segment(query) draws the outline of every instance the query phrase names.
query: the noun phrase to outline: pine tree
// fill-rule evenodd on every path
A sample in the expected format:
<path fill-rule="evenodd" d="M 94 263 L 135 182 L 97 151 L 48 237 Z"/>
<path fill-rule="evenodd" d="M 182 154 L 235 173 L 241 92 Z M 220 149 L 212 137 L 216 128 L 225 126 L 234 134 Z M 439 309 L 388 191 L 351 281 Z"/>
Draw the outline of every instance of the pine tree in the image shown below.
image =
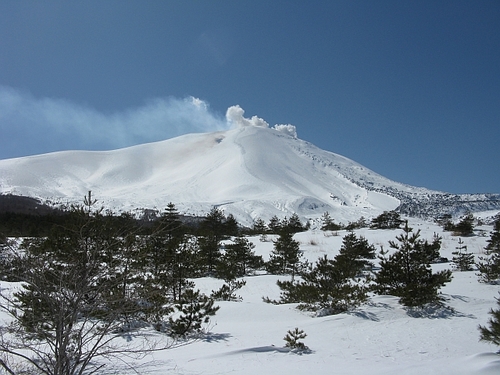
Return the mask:
<path fill-rule="evenodd" d="M 145 306 L 138 303 L 124 288 L 131 285 L 134 275 L 126 271 L 124 260 L 139 249 L 136 235 L 127 228 L 119 228 L 112 217 L 102 214 L 102 210 L 93 211 L 94 201 L 89 193 L 84 206 L 72 208 L 66 217 L 66 225 L 55 227 L 47 237 L 25 240 L 19 260 L 24 264 L 23 272 L 20 276 L 23 282 L 19 290 L 11 296 L 1 295 L 4 300 L 3 307 L 13 320 L 11 325 L 4 328 L 10 335 L 0 335 L 0 351 L 28 363 L 34 369 L 28 373 L 67 375 L 85 373 L 97 373 L 104 365 L 95 360 L 99 357 L 109 357 L 120 353 L 132 355 L 141 352 L 122 341 L 117 345 L 115 340 L 124 329 L 130 329 L 129 318 L 141 316 L 144 323 Z"/>
<path fill-rule="evenodd" d="M 229 301 L 238 302 L 242 301 L 242 297 L 235 294 L 236 290 L 240 289 L 246 285 L 246 281 L 242 280 L 238 281 L 234 279 L 226 280 L 225 279 L 225 283 L 216 291 L 212 291 L 210 298 L 216 301 Z"/>
<path fill-rule="evenodd" d="M 302 232 L 304 229 L 299 217 L 295 212 L 290 218 L 290 219 L 282 224 L 284 230 L 286 230 L 292 233 L 295 233 Z"/>
<path fill-rule="evenodd" d="M 325 211 L 322 217 L 322 223 L 321 230 L 326 231 L 334 231 L 342 229 L 341 225 L 335 223 L 331 217 L 328 211 Z"/>
<path fill-rule="evenodd" d="M 372 220 L 370 228 L 375 229 L 394 229 L 399 228 L 404 221 L 401 219 L 400 214 L 395 211 L 384 211 L 384 212 Z"/>
<path fill-rule="evenodd" d="M 473 214 L 469 213 L 462 218 L 459 223 L 457 223 L 454 227 L 454 232 L 459 235 L 464 236 L 469 236 L 473 235 L 474 231 L 474 219 Z"/>
<path fill-rule="evenodd" d="M 151 236 L 141 236 L 143 243 L 140 255 L 132 259 L 136 264 L 140 262 L 140 267 L 136 270 L 131 270 L 135 275 L 133 291 L 138 301 L 147 301 L 144 313 L 148 320 L 152 322 L 160 330 L 163 319 L 172 311 L 171 305 L 177 301 L 182 291 L 194 285 L 186 279 L 192 275 L 182 271 L 193 266 L 192 255 L 185 259 L 186 255 L 185 250 L 190 248 L 185 245 L 186 238 L 185 229 L 180 219 L 179 214 L 173 203 L 169 203 L 165 211 L 154 224 Z"/>
<path fill-rule="evenodd" d="M 396 237 L 398 242 L 390 241 L 389 246 L 396 251 L 387 258 L 385 253 L 382 254 L 380 265 L 381 269 L 376 276 L 376 283 L 375 290 L 380 294 L 387 294 L 400 297 L 400 302 L 404 305 L 410 307 L 438 303 L 441 301 L 440 297 L 438 293 L 440 287 L 451 280 L 451 271 L 447 269 L 433 274 L 430 264 L 429 246 L 425 247 L 425 242 L 420 239 L 420 231 L 412 233 L 413 229 L 409 227 L 406 221 L 402 234 Z"/>
<path fill-rule="evenodd" d="M 260 218 L 257 218 L 254 222 L 253 226 L 252 233 L 257 234 L 265 234 L 267 230 L 265 222 Z"/>
<path fill-rule="evenodd" d="M 442 238 L 438 234 L 434 233 L 432 242 L 429 243 L 428 240 L 425 240 L 422 245 L 422 251 L 426 258 L 428 263 L 439 263 L 443 261 L 441 260 L 447 258 L 441 258 L 440 253 L 441 244 Z"/>
<path fill-rule="evenodd" d="M 490 256 L 484 257 L 478 257 L 480 261 L 476 265 L 479 272 L 477 275 L 479 276 L 479 281 L 489 284 L 498 284 L 500 277 L 500 257 L 496 254 L 491 254 Z"/>
<path fill-rule="evenodd" d="M 217 272 L 218 276 L 226 280 L 228 280 L 247 275 L 252 271 L 262 268 L 264 264 L 264 262 L 261 256 L 257 256 L 253 250 L 256 246 L 246 238 L 242 236 L 234 238 L 233 243 L 227 243 L 225 246 L 225 251 L 221 258 L 217 268 Z"/>
<path fill-rule="evenodd" d="M 490 236 L 490 239 L 486 242 L 488 243 L 485 249 L 488 255 L 489 254 L 500 254 L 500 215 L 498 215 L 495 219 L 493 226 L 493 230 Z"/>
<path fill-rule="evenodd" d="M 197 262 L 199 258 L 199 247 L 195 236 L 186 236 L 176 249 L 171 266 L 172 288 L 172 299 L 174 302 L 178 302 L 181 296 L 186 290 L 194 288 L 194 282 L 188 279 L 200 276 L 200 271 Z"/>
<path fill-rule="evenodd" d="M 186 232 L 186 229 L 181 221 L 179 212 L 176 207 L 174 203 L 169 202 L 165 210 L 160 217 L 159 222 L 158 229 L 162 234 L 166 236 L 169 243 L 172 247 L 175 247 L 176 243 L 179 243 Z"/>
<path fill-rule="evenodd" d="M 225 217 L 221 210 L 215 207 L 214 207 L 206 217 L 201 224 L 201 231 L 202 235 L 200 239 L 200 255 L 202 258 L 202 262 L 205 266 L 205 274 L 210 275 L 215 275 L 216 267 L 221 254 L 220 249 L 221 242 L 226 236 Z"/>
<path fill-rule="evenodd" d="M 234 215 L 230 214 L 225 218 L 224 223 L 224 234 L 228 236 L 238 236 L 240 232 L 240 231 L 239 225 Z"/>
<path fill-rule="evenodd" d="M 476 264 L 479 272 L 479 277 L 481 282 L 493 284 L 500 282 L 500 214 L 495 220 L 493 230 L 485 248 L 487 256 L 485 257 L 479 257 L 480 262 Z"/>
<path fill-rule="evenodd" d="M 332 260 L 325 256 L 319 259 L 313 266 L 309 266 L 307 270 L 302 271 L 301 276 L 302 280 L 278 281 L 277 283 L 281 290 L 280 301 L 264 300 L 275 303 L 299 303 L 298 309 L 313 311 L 320 311 L 321 315 L 342 313 L 351 310 L 367 300 L 368 296 L 368 284 L 371 278 L 362 276 L 362 272 L 372 265 L 368 260 L 375 257 L 374 248 L 362 237 L 358 238 L 353 232 L 345 237 L 339 254 Z"/>
<path fill-rule="evenodd" d="M 454 225 L 453 224 L 452 219 L 452 215 L 448 213 L 444 213 L 446 214 L 439 215 L 436 219 L 436 223 L 442 227 L 445 231 L 451 231 Z"/>
<path fill-rule="evenodd" d="M 292 276 L 292 280 L 301 268 L 301 260 L 302 254 L 299 247 L 299 242 L 293 239 L 293 233 L 282 231 L 278 238 L 274 241 L 274 247 L 266 267 L 269 273 L 283 275 L 288 274 Z"/>
<path fill-rule="evenodd" d="M 268 226 L 269 230 L 274 234 L 278 234 L 281 231 L 282 227 L 281 221 L 279 219 L 275 214 L 269 221 Z"/>
<path fill-rule="evenodd" d="M 185 337 L 190 334 L 196 334 L 201 332 L 204 324 L 208 323 L 211 316 L 215 315 L 219 308 L 218 306 L 214 306 L 214 300 L 199 292 L 189 289 L 182 294 L 179 303 L 174 306 L 178 312 L 178 316 L 176 318 L 172 317 L 169 318 L 169 330 L 171 335 L 175 337 Z"/>
<path fill-rule="evenodd" d="M 461 239 L 460 237 L 458 241 L 458 246 L 456 247 L 457 251 L 451 253 L 455 256 L 452 259 L 455 268 L 460 271 L 472 271 L 474 263 L 474 254 L 468 252 L 467 247 Z"/>
<path fill-rule="evenodd" d="M 480 340 L 490 342 L 500 347 L 500 298 L 497 298 L 497 304 L 499 308 L 495 310 L 491 308 L 490 313 L 491 317 L 488 323 L 490 328 L 483 326 L 479 325 L 480 335 Z"/>
<path fill-rule="evenodd" d="M 306 351 L 309 349 L 303 342 L 299 341 L 307 337 L 307 334 L 302 330 L 298 330 L 300 329 L 296 328 L 293 330 L 289 330 L 284 338 L 285 343 L 286 341 L 285 347 L 289 348 L 293 350 L 301 352 L 302 351 Z"/>
<path fill-rule="evenodd" d="M 369 261 L 375 258 L 375 247 L 369 244 L 367 240 L 363 237 L 357 237 L 354 232 L 350 232 L 345 236 L 343 238 L 343 242 L 339 253 L 335 258 L 335 260 L 338 264 L 340 269 L 346 274 L 346 278 L 354 278 L 360 274 L 363 270 L 371 271 L 373 264 Z"/>
<path fill-rule="evenodd" d="M 346 230 L 352 230 L 364 228 L 368 227 L 368 225 L 365 218 L 362 216 L 361 218 L 354 222 L 349 222 L 345 227 Z"/>
<path fill-rule="evenodd" d="M 198 275 L 197 272 L 197 251 L 198 247 L 194 237 L 183 235 L 177 238 L 169 238 L 161 234 L 157 233 L 144 239 L 145 243 L 143 250 L 143 263 L 142 270 L 136 278 L 137 284 L 141 286 L 141 298 L 147 300 L 148 293 L 157 296 L 156 300 L 159 308 L 169 303 L 176 303 L 183 291 L 194 286 L 193 282 L 187 279 Z M 158 298 L 162 296 L 163 302 Z"/>

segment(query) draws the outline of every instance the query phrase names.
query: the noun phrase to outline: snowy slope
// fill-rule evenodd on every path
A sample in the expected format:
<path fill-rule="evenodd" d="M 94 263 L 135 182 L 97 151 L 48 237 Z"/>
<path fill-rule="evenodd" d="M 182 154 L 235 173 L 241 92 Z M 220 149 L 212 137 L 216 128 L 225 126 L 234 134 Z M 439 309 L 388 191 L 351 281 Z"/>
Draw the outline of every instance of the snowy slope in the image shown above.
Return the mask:
<path fill-rule="evenodd" d="M 185 214 L 204 215 L 215 205 L 221 206 L 225 212 L 234 214 L 242 224 L 250 224 L 257 216 L 266 220 L 275 215 L 281 217 L 296 213 L 303 217 L 319 217 L 326 210 L 336 219 L 345 222 L 364 216 L 371 217 L 383 211 L 397 208 L 406 197 L 425 197 L 438 193 L 393 182 L 342 156 L 322 150 L 285 132 L 270 128 L 249 125 L 222 132 L 185 135 L 174 139 L 106 152 L 68 151 L 0 161 L 0 192 L 31 196 L 63 202 L 80 202 L 89 189 L 104 206 L 119 210 L 131 210 L 138 207 L 163 209 L 170 200 Z"/>
<path fill-rule="evenodd" d="M 207 339 L 148 357 L 144 368 L 136 367 L 147 374 L 162 374 L 170 371 L 176 374 L 277 374 L 402 375 L 434 374 L 439 375 L 469 375 L 474 374 L 491 375 L 500 373 L 500 358 L 494 345 L 479 341 L 478 325 L 486 325 L 490 316 L 487 311 L 495 307 L 499 289 L 498 285 L 479 284 L 475 271 L 453 273 L 453 280 L 442 289 L 446 305 L 452 308 L 425 312 L 419 317 L 400 305 L 397 297 L 373 295 L 370 302 L 349 313 L 319 317 L 295 309 L 296 304 L 276 305 L 263 303 L 262 297 L 279 298 L 279 289 L 276 284 L 276 279 L 285 280 L 286 276 L 261 275 L 243 278 L 248 284 L 236 293 L 243 298 L 242 302 L 219 302 L 220 309 L 209 326 L 211 334 Z M 345 231 L 339 231 L 337 236 L 327 236 L 321 231 L 309 231 L 296 234 L 294 238 L 299 241 L 305 258 L 312 262 L 325 255 L 332 259 L 339 251 Z M 420 229 L 422 238 L 430 240 L 436 232 L 444 239 L 440 255 L 451 259 L 456 248 L 458 239 L 434 224 L 411 219 L 410 224 L 415 230 Z M 303 329 L 308 336 L 302 341 L 312 350 L 310 354 L 296 355 L 282 350 L 286 332 L 295 328 Z M 355 234 L 364 236 L 377 247 L 389 248 L 388 241 L 401 234 L 402 230 L 378 230 L 360 229 Z M 487 237 L 476 236 L 461 239 L 476 258 L 483 255 Z M 207 293 L 219 288 L 223 281 L 206 278 L 196 280 L 197 287 Z M 267 260 L 273 245 L 255 237 L 250 239 L 256 246 L 255 251 Z M 434 264 L 435 269 L 451 269 L 451 264 Z M 489 235 L 490 227 L 484 228 Z"/>
<path fill-rule="evenodd" d="M 351 312 L 336 315 L 316 317 L 309 313 L 296 310 L 295 304 L 275 305 L 264 303 L 261 297 L 280 298 L 276 280 L 287 280 L 289 276 L 258 275 L 245 277 L 246 285 L 236 293 L 243 298 L 242 302 L 216 302 L 220 309 L 207 326 L 209 334 L 194 342 L 179 345 L 173 349 L 152 353 L 141 360 L 126 358 L 113 361 L 99 373 L 104 375 L 121 374 L 152 374 L 207 375 L 236 374 L 244 375 L 269 374 L 356 375 L 360 374 L 379 375 L 498 375 L 500 371 L 500 356 L 494 353 L 500 348 L 492 344 L 479 341 L 478 325 L 487 325 L 491 308 L 498 308 L 495 299 L 498 295 L 499 286 L 479 283 L 475 271 L 453 273 L 453 280 L 441 289 L 448 309 L 423 311 L 419 316 L 399 304 L 397 297 L 372 295 L 370 301 Z M 299 241 L 305 258 L 312 262 L 325 255 L 332 259 L 338 253 L 345 231 L 339 231 L 337 236 L 319 231 L 297 233 L 294 238 Z M 410 226 L 421 231 L 422 238 L 431 240 L 435 232 L 444 238 L 440 255 L 451 258 L 459 240 L 435 224 L 411 219 Z M 312 351 L 308 354 L 299 355 L 285 351 L 283 338 L 287 331 L 296 328 L 304 330 L 307 336 L 303 341 Z M 401 230 L 377 230 L 361 229 L 355 231 L 377 247 L 389 248 L 388 241 L 401 234 Z M 484 249 L 492 227 L 481 227 L 488 235 L 462 238 L 469 251 L 477 257 L 484 254 Z M 268 260 L 274 236 L 269 236 L 269 242 L 260 242 L 258 237 L 251 237 L 256 253 Z M 194 279 L 201 291 L 208 294 L 220 287 L 223 281 L 211 278 Z M 435 264 L 434 269 L 449 269 L 451 264 Z M 141 340 L 141 338 L 127 335 L 122 340 Z M 6 319 L 5 313 L 0 310 L 0 323 Z M 10 287 L 4 281 L 1 288 Z"/>

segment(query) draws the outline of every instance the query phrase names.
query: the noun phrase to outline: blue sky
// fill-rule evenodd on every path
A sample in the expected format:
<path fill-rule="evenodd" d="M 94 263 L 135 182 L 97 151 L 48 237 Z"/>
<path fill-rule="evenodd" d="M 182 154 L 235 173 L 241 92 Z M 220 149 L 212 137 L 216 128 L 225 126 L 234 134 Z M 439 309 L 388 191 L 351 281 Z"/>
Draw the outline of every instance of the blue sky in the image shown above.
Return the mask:
<path fill-rule="evenodd" d="M 91 1 L 48 1 L 0 1 L 0 159 L 71 149 L 104 150 L 164 139 L 191 132 L 212 131 L 226 128 L 225 114 L 228 107 L 239 104 L 248 117 L 256 115 L 271 124 L 294 124 L 299 137 L 324 149 L 344 155 L 389 178 L 403 183 L 456 193 L 500 192 L 500 1 L 450 1 L 333 1 L 258 0 L 174 1 L 123 0 Z"/>

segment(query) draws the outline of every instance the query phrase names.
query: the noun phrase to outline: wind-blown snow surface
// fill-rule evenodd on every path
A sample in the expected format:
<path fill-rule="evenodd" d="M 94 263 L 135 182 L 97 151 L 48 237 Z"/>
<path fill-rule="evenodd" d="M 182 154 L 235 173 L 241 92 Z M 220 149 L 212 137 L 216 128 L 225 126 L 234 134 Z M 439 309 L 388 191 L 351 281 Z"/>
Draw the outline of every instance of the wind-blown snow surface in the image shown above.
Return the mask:
<path fill-rule="evenodd" d="M 248 284 L 236 293 L 243 298 L 243 302 L 218 302 L 220 309 L 210 322 L 208 335 L 203 339 L 165 351 L 152 354 L 140 361 L 130 362 L 126 365 L 119 361 L 114 361 L 115 367 L 105 369 L 102 374 L 148 374 L 213 375 L 228 374 L 251 375 L 257 374 L 268 375 L 282 374 L 347 375 L 367 374 L 374 375 L 419 375 L 423 374 L 450 375 L 498 375 L 500 371 L 500 355 L 495 354 L 499 347 L 479 341 L 478 324 L 486 325 L 490 316 L 487 311 L 497 306 L 494 298 L 498 296 L 499 286 L 480 284 L 474 272 L 453 272 L 453 280 L 442 289 L 447 305 L 453 308 L 427 312 L 418 317 L 398 304 L 397 298 L 389 296 L 373 296 L 370 302 L 350 313 L 318 317 L 296 310 L 294 304 L 274 305 L 263 302 L 262 297 L 279 298 L 279 289 L 276 284 L 277 279 L 285 280 L 284 276 L 259 275 L 243 278 Z M 332 259 L 340 248 L 345 231 L 336 233 L 316 231 L 295 234 L 306 259 L 313 261 L 326 254 Z M 443 237 L 441 255 L 450 258 L 458 245 L 458 239 L 433 224 L 410 219 L 410 226 L 421 231 L 422 238 L 431 240 L 435 232 Z M 299 355 L 285 351 L 283 338 L 287 331 L 296 328 L 304 330 L 308 336 L 303 341 L 312 351 L 308 354 Z M 402 230 L 377 230 L 361 229 L 355 233 L 364 236 L 374 245 L 388 249 L 388 241 L 394 239 Z M 485 226 L 485 236 L 461 238 L 470 251 L 477 256 L 482 254 L 492 226 Z M 198 288 L 207 294 L 221 286 L 222 280 L 205 278 L 195 280 Z M 261 242 L 254 236 L 255 251 L 267 260 L 273 246 L 271 242 Z M 433 265 L 437 269 L 451 268 L 450 264 Z"/>
<path fill-rule="evenodd" d="M 393 182 L 340 155 L 325 151 L 276 129 L 253 126 L 242 126 L 223 132 L 186 135 L 169 140 L 106 152 L 68 151 L 0 161 L 0 193 L 9 193 L 63 201 L 80 202 L 89 190 L 107 207 L 129 210 L 139 207 L 163 209 L 169 201 L 176 204 L 181 212 L 189 214 L 205 214 L 214 206 L 221 206 L 227 214 L 232 213 L 244 224 L 249 224 L 257 217 L 268 219 L 275 214 L 282 217 L 295 213 L 302 217 L 320 216 L 324 211 L 333 212 L 336 220 L 356 220 L 361 216 L 369 217 L 386 210 L 396 209 L 400 200 L 384 194 L 368 190 L 359 186 L 389 186 L 399 190 L 414 191 L 418 189 Z"/>

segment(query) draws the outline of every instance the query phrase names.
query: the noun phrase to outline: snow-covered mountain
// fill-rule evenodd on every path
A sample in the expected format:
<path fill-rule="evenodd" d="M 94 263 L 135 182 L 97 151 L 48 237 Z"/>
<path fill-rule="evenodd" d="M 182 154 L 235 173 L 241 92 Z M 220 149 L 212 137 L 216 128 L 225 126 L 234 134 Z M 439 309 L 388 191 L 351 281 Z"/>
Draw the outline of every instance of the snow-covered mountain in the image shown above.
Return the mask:
<path fill-rule="evenodd" d="M 492 209 L 500 209 L 500 195 L 453 195 L 410 186 L 392 181 L 343 156 L 323 150 L 298 138 L 285 126 L 272 128 L 248 125 L 221 132 L 184 135 L 173 139 L 105 152 L 85 151 L 67 151 L 13 159 L 0 160 L 0 192 L 30 196 L 58 202 L 80 202 L 89 190 L 106 207 L 116 210 L 132 210 L 137 208 L 162 209 L 172 201 L 183 214 L 204 215 L 214 206 L 220 206 L 226 214 L 231 213 L 243 224 L 249 224 L 257 217 L 267 220 L 274 215 L 281 217 L 296 213 L 301 217 L 318 218 L 327 210 L 333 218 L 342 222 L 372 217 L 384 211 L 400 208 L 404 214 L 419 215 L 431 215 L 443 209 L 453 213 L 468 209 L 472 211 Z"/>

